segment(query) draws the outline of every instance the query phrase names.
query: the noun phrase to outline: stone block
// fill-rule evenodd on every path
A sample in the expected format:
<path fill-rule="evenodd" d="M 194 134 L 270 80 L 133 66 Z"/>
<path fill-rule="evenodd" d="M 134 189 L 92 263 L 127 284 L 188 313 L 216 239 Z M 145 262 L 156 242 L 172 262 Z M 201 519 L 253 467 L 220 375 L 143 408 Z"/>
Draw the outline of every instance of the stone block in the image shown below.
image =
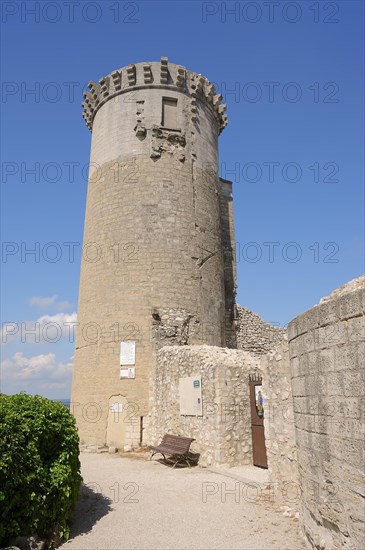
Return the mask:
<path fill-rule="evenodd" d="M 327 373 L 332 373 L 335 369 L 335 348 L 324 348 L 319 352 L 317 366 L 317 371 L 324 375 L 328 374 L 329 376 L 331 375 Z"/>
<path fill-rule="evenodd" d="M 333 300 L 325 302 L 316 308 L 318 315 L 318 326 L 324 326 L 330 324 L 335 324 L 339 319 L 338 309 L 337 306 L 337 302 Z"/>
<path fill-rule="evenodd" d="M 301 354 L 302 350 L 302 346 L 300 340 L 300 338 L 296 338 L 290 341 L 289 342 L 289 348 L 290 358 L 299 357 Z"/>
<path fill-rule="evenodd" d="M 305 376 L 298 376 L 292 378 L 292 388 L 293 396 L 297 397 L 300 396 L 305 397 L 307 394 L 306 389 Z"/>
<path fill-rule="evenodd" d="M 296 317 L 297 333 L 298 337 L 304 334 L 309 330 L 312 328 L 309 324 L 309 320 L 308 311 L 307 311 Z"/>
<path fill-rule="evenodd" d="M 338 322 L 338 323 L 319 328 L 319 347 L 324 348 L 334 346 L 338 346 L 339 344 L 343 344 L 347 342 L 347 329 L 346 322 Z"/>
<path fill-rule="evenodd" d="M 334 354 L 334 359 L 333 370 L 344 371 L 350 371 L 357 370 L 361 364 L 363 364 L 362 360 L 365 358 L 359 357 L 359 351 L 361 354 L 361 344 L 351 343 L 333 348 Z"/>
<path fill-rule="evenodd" d="M 365 291 L 362 289 L 358 289 L 358 290 L 348 293 L 342 296 L 336 301 L 334 301 L 337 308 L 339 318 L 346 320 L 352 317 L 364 316 L 364 301 Z"/>
<path fill-rule="evenodd" d="M 348 338 L 350 342 L 356 342 L 365 341 L 365 316 L 360 317 L 352 318 L 347 321 L 348 334 Z"/>
<path fill-rule="evenodd" d="M 358 396 L 360 397 L 364 395 L 365 379 L 364 381 L 365 373 L 364 369 L 357 371 L 352 370 L 346 371 L 339 373 L 342 380 L 343 392 L 345 396 Z"/>
<path fill-rule="evenodd" d="M 315 338 L 316 334 L 314 330 L 310 330 L 302 334 L 299 338 L 299 340 L 302 344 L 302 353 L 306 354 L 316 349 L 316 343 Z"/>

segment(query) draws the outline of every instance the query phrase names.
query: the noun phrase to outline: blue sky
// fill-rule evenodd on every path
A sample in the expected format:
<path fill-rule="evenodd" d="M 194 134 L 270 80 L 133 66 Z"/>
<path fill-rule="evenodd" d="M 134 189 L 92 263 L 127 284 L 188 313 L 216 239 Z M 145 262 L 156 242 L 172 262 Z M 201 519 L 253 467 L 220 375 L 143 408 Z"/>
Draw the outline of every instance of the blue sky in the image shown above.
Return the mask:
<path fill-rule="evenodd" d="M 341 285 L 364 272 L 363 239 L 364 230 L 363 159 L 364 143 L 363 78 L 364 2 L 141 2 L 79 2 L 2 2 L 2 264 L 2 323 L 6 324 L 2 350 L 2 391 L 10 393 L 22 390 L 55 398 L 69 397 L 73 350 L 72 327 L 76 321 L 80 260 L 91 136 L 81 117 L 82 92 L 89 80 L 97 81 L 116 68 L 142 61 L 157 61 L 162 56 L 208 77 L 225 97 L 230 122 L 220 138 L 221 176 L 233 180 L 238 261 L 238 302 L 261 315 L 266 321 L 283 325 Z M 25 332 L 33 327 L 35 336 Z M 64 329 L 59 334 L 56 325 Z"/>

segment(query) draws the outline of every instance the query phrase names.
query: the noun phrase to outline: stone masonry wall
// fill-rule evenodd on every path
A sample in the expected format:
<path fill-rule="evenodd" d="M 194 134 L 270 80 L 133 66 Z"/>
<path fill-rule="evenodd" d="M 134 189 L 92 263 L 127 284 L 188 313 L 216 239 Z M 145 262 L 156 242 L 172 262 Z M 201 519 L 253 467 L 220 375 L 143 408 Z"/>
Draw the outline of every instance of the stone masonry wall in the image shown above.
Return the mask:
<path fill-rule="evenodd" d="M 138 440 L 137 428 L 116 430 L 109 404 L 118 401 L 127 412 L 134 406 L 136 418 L 143 424 L 148 412 L 149 378 L 156 351 L 161 343 L 225 345 L 225 300 L 220 185 L 218 174 L 218 136 L 227 122 L 220 96 L 206 78 L 162 58 L 160 62 L 140 63 L 119 69 L 96 83 L 91 82 L 85 95 L 84 118 L 92 133 L 90 166 L 81 270 L 72 396 L 73 410 L 83 445 L 104 445 L 108 440 L 120 448 Z M 135 378 L 120 378 L 120 341 L 136 342 Z M 176 103 L 176 127 L 165 128 L 165 99 Z"/>
<path fill-rule="evenodd" d="M 252 464 L 251 424 L 248 380 L 249 374 L 259 371 L 259 359 L 248 352 L 209 346 L 173 346 L 160 349 L 157 355 L 156 366 L 151 375 L 150 409 L 147 441 L 151 444 L 157 444 L 166 432 L 196 438 L 190 450 L 200 454 L 199 465 L 204 466 Z M 202 394 L 203 416 L 181 416 L 179 406 L 179 379 L 184 377 L 202 375 Z"/>
<path fill-rule="evenodd" d="M 301 520 L 304 534 L 313 547 L 323 550 L 365 548 L 364 529 L 365 466 L 364 453 L 364 352 L 365 329 L 364 316 L 364 287 L 361 279 L 334 293 L 320 304 L 300 315 L 290 322 L 288 329 L 297 444 L 300 482 L 302 494 L 302 509 Z"/>
<path fill-rule="evenodd" d="M 244 307 L 237 305 L 236 337 L 237 343 L 237 348 L 261 355 L 265 354 L 275 348 L 275 346 L 283 340 L 286 333 L 286 328 L 280 327 L 276 327 L 262 320 L 261 317 Z"/>
<path fill-rule="evenodd" d="M 283 340 L 276 348 L 261 359 L 263 375 L 262 389 L 264 397 L 264 406 L 265 414 L 264 418 L 265 438 L 268 462 L 269 479 L 273 483 L 277 483 L 278 494 L 283 497 L 287 504 L 297 509 L 299 502 L 299 486 L 296 438 L 294 422 L 294 417 L 288 340 Z"/>

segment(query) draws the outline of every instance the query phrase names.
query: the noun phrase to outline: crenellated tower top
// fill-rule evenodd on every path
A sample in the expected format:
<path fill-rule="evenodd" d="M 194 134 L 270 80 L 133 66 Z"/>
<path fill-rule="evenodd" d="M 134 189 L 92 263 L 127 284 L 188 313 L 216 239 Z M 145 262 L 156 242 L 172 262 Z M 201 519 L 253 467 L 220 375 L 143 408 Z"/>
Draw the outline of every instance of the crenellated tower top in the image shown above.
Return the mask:
<path fill-rule="evenodd" d="M 160 62 L 144 62 L 130 65 L 114 71 L 108 75 L 100 79 L 98 84 L 90 80 L 88 87 L 90 91 L 84 93 L 83 116 L 87 126 L 92 131 L 94 117 L 100 108 L 109 100 L 119 95 L 135 90 L 147 88 L 158 88 L 178 91 L 191 97 L 191 110 L 193 121 L 196 111 L 196 101 L 199 100 L 205 103 L 212 112 L 217 122 L 219 135 L 227 124 L 226 105 L 221 103 L 222 95 L 216 93 L 216 87 L 206 78 L 200 74 L 188 70 L 184 67 L 169 62 L 166 57 L 162 57 Z"/>

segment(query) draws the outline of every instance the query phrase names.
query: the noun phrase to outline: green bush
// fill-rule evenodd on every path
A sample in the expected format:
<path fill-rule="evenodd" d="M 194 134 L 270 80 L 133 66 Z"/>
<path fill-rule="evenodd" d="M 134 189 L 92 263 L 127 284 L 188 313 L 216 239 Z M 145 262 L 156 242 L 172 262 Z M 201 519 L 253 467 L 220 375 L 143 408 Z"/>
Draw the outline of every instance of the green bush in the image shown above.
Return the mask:
<path fill-rule="evenodd" d="M 19 535 L 36 535 L 49 540 L 56 527 L 58 536 L 68 539 L 68 529 L 67 525 L 69 514 L 76 501 L 81 481 L 79 455 L 79 440 L 74 418 L 63 404 L 51 401 L 40 396 L 32 396 L 23 393 L 11 396 L 0 395 L 0 547 L 11 537 Z"/>

